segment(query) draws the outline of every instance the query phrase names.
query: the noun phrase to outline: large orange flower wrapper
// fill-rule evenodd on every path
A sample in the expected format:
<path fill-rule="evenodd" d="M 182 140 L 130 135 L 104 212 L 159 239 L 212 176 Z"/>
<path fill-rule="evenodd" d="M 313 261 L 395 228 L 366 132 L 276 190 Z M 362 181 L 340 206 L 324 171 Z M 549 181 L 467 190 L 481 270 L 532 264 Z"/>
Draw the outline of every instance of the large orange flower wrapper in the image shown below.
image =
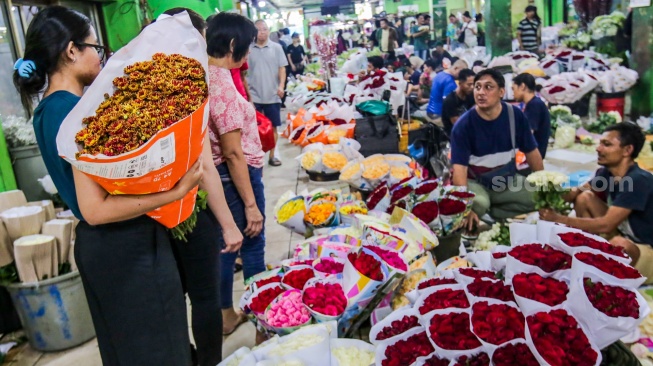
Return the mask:
<path fill-rule="evenodd" d="M 127 45 L 114 54 L 75 107 L 64 120 L 57 136 L 58 154 L 99 184 L 111 194 L 149 194 L 170 190 L 197 160 L 202 151 L 208 118 L 207 98 L 208 90 L 206 44 L 203 37 L 195 30 L 187 14 L 183 13 L 173 16 L 163 16 Z M 169 228 L 174 227 L 191 216 L 194 209 L 197 187 L 182 199 L 152 211 L 147 215 Z"/>

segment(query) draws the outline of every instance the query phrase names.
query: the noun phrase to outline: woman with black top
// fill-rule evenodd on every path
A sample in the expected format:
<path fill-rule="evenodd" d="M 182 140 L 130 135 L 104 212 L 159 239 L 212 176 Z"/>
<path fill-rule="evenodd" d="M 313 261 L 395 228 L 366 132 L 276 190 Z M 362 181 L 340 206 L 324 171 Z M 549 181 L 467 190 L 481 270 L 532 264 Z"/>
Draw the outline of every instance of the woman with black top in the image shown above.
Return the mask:
<path fill-rule="evenodd" d="M 287 56 L 289 64 L 290 70 L 293 76 L 302 75 L 304 71 L 305 66 L 307 62 L 307 58 L 303 47 L 300 43 L 300 39 L 299 34 L 293 32 L 292 39 L 293 43 L 287 48 Z"/>
<path fill-rule="evenodd" d="M 169 236 L 164 226 L 149 218 L 146 213 L 182 198 L 203 179 L 203 167 L 211 163 L 211 157 L 202 156 L 170 191 L 145 195 L 109 195 L 100 185 L 59 157 L 55 139 L 63 120 L 79 101 L 85 87 L 91 84 L 100 72 L 105 48 L 99 45 L 90 20 L 79 12 L 59 6 L 44 8 L 32 20 L 26 34 L 24 58 L 17 61 L 13 78 L 25 107 L 31 109 L 33 99 L 43 92 L 43 98 L 35 109 L 33 123 L 38 143 L 46 166 L 62 198 L 80 221 L 76 229 L 75 257 L 92 317 L 103 365 L 191 365 L 186 307 L 180 279 Z M 228 211 L 223 194 L 224 209 Z"/>

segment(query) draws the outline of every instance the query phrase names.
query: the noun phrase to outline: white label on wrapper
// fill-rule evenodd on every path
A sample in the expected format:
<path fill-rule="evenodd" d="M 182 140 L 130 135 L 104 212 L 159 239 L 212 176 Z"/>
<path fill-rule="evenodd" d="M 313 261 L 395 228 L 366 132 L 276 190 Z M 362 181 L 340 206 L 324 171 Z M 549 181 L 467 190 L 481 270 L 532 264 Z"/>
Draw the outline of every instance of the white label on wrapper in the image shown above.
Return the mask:
<path fill-rule="evenodd" d="M 175 142 L 174 133 L 158 140 L 142 155 L 129 160 L 111 163 L 99 164 L 87 163 L 79 161 L 75 163 L 76 168 L 85 173 L 100 177 L 114 179 L 140 177 L 152 171 L 161 169 L 171 164 L 175 161 Z"/>

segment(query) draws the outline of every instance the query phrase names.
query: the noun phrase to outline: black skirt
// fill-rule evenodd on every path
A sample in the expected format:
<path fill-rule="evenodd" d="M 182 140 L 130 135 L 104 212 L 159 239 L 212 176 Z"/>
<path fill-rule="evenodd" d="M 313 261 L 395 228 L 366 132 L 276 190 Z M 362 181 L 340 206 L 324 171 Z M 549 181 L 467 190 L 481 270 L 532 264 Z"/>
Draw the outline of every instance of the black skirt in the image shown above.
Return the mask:
<path fill-rule="evenodd" d="M 119 365 L 187 365 L 191 363 L 186 307 L 179 274 L 168 234 L 163 226 L 145 215 L 131 220 L 93 227 L 82 221 L 76 227 L 75 258 L 82 280 L 96 332 L 103 364 L 108 366 Z"/>

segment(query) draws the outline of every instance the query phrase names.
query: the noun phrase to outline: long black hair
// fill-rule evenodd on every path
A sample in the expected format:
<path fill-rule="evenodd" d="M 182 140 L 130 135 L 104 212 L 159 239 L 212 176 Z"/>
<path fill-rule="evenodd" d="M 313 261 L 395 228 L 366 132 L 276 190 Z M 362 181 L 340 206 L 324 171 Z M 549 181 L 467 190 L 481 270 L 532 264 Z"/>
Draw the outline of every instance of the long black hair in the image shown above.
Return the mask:
<path fill-rule="evenodd" d="M 60 6 L 52 6 L 41 10 L 33 19 L 29 26 L 25 36 L 25 50 L 23 58 L 24 62 L 30 61 L 34 63 L 34 67 L 30 72 L 19 74 L 19 70 L 15 70 L 13 77 L 14 84 L 20 94 L 22 103 L 25 109 L 31 114 L 33 98 L 45 89 L 47 81 L 47 76 L 57 70 L 63 53 L 72 41 L 76 45 L 83 43 L 87 37 L 91 35 L 91 22 L 89 18 L 77 11 Z M 78 46 L 81 50 L 84 46 Z"/>

